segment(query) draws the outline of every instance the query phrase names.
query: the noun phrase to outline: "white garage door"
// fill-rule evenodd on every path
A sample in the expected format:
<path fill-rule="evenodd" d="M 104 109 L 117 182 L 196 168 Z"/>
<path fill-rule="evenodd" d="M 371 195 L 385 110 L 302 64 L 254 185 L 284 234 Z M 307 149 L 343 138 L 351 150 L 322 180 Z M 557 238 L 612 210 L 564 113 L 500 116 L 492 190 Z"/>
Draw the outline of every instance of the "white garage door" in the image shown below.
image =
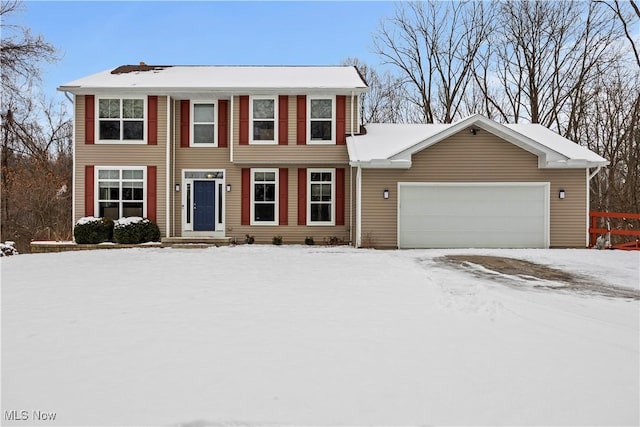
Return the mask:
<path fill-rule="evenodd" d="M 492 248 L 545 248 L 549 246 L 549 183 L 399 183 L 399 203 L 398 246 L 402 248 L 469 248 L 473 247 Z"/>

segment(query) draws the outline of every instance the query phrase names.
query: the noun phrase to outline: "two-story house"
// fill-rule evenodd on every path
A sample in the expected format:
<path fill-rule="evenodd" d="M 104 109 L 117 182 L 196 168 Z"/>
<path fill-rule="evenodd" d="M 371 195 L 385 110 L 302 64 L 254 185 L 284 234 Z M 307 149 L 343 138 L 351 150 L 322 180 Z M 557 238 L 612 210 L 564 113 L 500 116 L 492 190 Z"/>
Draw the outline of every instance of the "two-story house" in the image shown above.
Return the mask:
<path fill-rule="evenodd" d="M 280 67 L 148 66 L 143 63 L 136 66 L 124 66 L 79 79 L 59 88 L 74 95 L 74 221 L 84 216 L 103 216 L 113 218 L 142 215 L 158 223 L 163 237 L 228 237 L 243 241 L 246 235 L 254 235 L 257 242 L 269 242 L 278 234 L 285 242 L 303 242 L 306 236 L 313 236 L 318 241 L 331 236 L 350 243 L 353 218 L 352 205 L 353 184 L 345 136 L 359 131 L 358 98 L 368 88 L 355 67 Z"/>
<path fill-rule="evenodd" d="M 308 235 L 318 242 L 331 237 L 360 246 L 413 248 L 436 247 L 582 247 L 586 246 L 590 177 L 608 161 L 542 126 L 533 124 L 502 125 L 477 114 L 452 124 L 409 125 L 369 124 L 360 129 L 359 98 L 368 86 L 355 67 L 292 67 L 150 66 L 143 63 L 109 70 L 65 84 L 58 89 L 74 95 L 74 221 L 84 216 L 126 217 L 145 216 L 159 224 L 163 238 L 229 238 L 241 242 L 250 234 L 260 243 L 269 243 L 274 236 L 282 236 L 285 243 L 302 243 Z"/>

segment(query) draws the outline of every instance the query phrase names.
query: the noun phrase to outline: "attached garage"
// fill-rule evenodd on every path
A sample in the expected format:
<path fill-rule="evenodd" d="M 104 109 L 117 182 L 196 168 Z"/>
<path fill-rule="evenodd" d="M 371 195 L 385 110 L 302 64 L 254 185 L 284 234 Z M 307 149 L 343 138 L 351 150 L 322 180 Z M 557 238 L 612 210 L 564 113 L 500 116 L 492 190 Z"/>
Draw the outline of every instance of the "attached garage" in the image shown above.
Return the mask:
<path fill-rule="evenodd" d="M 398 248 L 468 248 L 472 247 L 495 248 L 549 248 L 549 183 L 398 183 Z"/>
<path fill-rule="evenodd" d="M 538 124 L 500 124 L 477 114 L 455 123 L 447 124 L 367 124 L 363 133 L 346 138 L 354 178 L 354 210 L 353 233 L 356 246 L 382 248 L 514 248 L 585 247 L 588 243 L 589 181 L 608 161 L 587 149 Z"/>

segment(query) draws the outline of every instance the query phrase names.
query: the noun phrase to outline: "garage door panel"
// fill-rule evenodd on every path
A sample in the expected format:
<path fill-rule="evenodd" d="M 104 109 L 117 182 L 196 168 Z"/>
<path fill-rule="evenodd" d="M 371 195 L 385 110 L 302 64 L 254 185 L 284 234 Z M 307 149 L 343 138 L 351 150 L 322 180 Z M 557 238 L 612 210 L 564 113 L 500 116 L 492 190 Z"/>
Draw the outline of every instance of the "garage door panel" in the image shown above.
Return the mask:
<path fill-rule="evenodd" d="M 548 247 L 548 183 L 507 184 L 501 183 L 466 184 L 452 184 L 400 184 L 399 215 L 399 246 L 407 248 L 468 247 Z"/>

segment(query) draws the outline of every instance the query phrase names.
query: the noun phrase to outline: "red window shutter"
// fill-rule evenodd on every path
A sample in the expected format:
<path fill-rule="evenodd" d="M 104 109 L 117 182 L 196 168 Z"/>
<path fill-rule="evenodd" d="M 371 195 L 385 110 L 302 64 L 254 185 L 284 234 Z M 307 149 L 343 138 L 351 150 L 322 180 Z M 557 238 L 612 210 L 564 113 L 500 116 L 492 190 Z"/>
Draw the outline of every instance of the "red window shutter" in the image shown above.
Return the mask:
<path fill-rule="evenodd" d="M 156 223 L 157 215 L 157 166 L 148 166 L 147 169 L 147 218 L 152 221 Z"/>
<path fill-rule="evenodd" d="M 148 96 L 148 107 L 147 105 L 148 112 L 147 127 L 148 125 L 147 136 L 148 140 L 147 145 L 157 145 L 158 121 L 157 115 L 158 111 L 158 96 Z"/>
<path fill-rule="evenodd" d="M 335 222 L 336 225 L 345 225 L 345 169 L 343 168 L 336 169 L 335 188 L 336 189 L 335 193 L 336 197 L 335 214 L 336 215 Z"/>
<path fill-rule="evenodd" d="M 279 171 L 279 225 L 288 225 L 288 168 L 280 168 Z"/>
<path fill-rule="evenodd" d="M 248 145 L 249 141 L 249 96 L 240 96 L 239 107 L 240 111 L 239 112 L 239 145 Z"/>
<path fill-rule="evenodd" d="M 307 122 L 306 113 L 306 107 L 307 103 L 305 95 L 298 95 L 297 98 L 297 145 L 305 145 L 307 137 L 306 126 L 306 120 Z M 305 222 L 306 224 L 306 217 Z"/>
<path fill-rule="evenodd" d="M 278 109 L 279 107 L 278 116 L 278 145 L 288 145 L 288 96 L 284 95 L 285 96 L 279 96 L 278 101 Z"/>
<path fill-rule="evenodd" d="M 251 168 L 242 168 L 241 185 L 241 225 L 250 225 L 250 219 L 251 187 Z"/>
<path fill-rule="evenodd" d="M 298 171 L 298 225 L 306 225 L 307 217 L 307 211 L 306 213 L 307 205 L 307 168 L 299 168 Z"/>
<path fill-rule="evenodd" d="M 95 138 L 95 100 L 94 95 L 85 95 L 85 144 L 94 144 Z"/>
<path fill-rule="evenodd" d="M 228 100 L 218 100 L 218 147 L 223 148 L 228 147 Z"/>
<path fill-rule="evenodd" d="M 336 145 L 346 145 L 346 96 L 336 96 Z"/>
<path fill-rule="evenodd" d="M 85 165 L 85 209 L 84 216 L 94 216 L 94 178 L 94 165 Z"/>
<path fill-rule="evenodd" d="M 190 127 L 190 100 L 181 100 L 180 105 L 180 146 L 184 148 L 188 148 L 190 144 L 190 137 L 189 133 Z"/>

